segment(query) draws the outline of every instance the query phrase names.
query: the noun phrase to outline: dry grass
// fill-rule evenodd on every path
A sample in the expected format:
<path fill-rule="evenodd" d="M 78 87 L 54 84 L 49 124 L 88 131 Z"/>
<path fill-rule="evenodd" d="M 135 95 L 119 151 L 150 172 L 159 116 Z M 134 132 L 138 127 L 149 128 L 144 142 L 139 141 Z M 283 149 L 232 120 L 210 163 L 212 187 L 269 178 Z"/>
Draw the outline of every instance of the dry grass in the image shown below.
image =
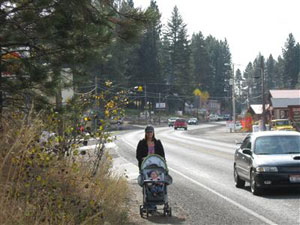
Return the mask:
<path fill-rule="evenodd" d="M 127 211 L 128 187 L 126 182 L 123 178 L 113 176 L 111 172 L 111 161 L 108 155 L 103 158 L 97 176 L 90 176 L 90 161 L 81 161 L 73 155 L 69 157 L 59 157 L 51 152 L 51 142 L 46 152 L 37 141 L 44 125 L 39 119 L 24 120 L 16 115 L 13 117 L 8 117 L 1 123 L 3 124 L 0 139 L 1 150 L 0 155 L 0 224 L 14 225 L 21 224 L 112 224 L 128 224 Z"/>

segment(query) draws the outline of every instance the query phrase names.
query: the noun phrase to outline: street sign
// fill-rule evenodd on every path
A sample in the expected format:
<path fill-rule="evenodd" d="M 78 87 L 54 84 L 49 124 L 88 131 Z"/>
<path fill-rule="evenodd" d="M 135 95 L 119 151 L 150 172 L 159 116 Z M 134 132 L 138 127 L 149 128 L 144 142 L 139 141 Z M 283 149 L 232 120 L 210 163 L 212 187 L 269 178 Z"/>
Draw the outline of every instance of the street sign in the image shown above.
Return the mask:
<path fill-rule="evenodd" d="M 165 109 L 166 107 L 166 103 L 156 103 L 156 108 L 159 109 Z"/>

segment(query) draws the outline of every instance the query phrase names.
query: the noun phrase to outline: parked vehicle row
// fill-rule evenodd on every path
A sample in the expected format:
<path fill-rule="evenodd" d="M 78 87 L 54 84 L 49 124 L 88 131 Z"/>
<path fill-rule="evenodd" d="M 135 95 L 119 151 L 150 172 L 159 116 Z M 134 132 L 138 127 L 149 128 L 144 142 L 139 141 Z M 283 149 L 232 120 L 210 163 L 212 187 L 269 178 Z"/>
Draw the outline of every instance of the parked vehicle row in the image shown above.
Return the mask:
<path fill-rule="evenodd" d="M 214 121 L 229 120 L 230 118 L 230 114 L 219 115 L 217 114 L 211 114 L 206 118 L 210 121 Z M 192 117 L 188 119 L 187 122 L 190 125 L 195 125 L 199 124 L 199 122 L 198 118 L 194 117 Z M 181 119 L 178 117 L 170 117 L 168 120 L 168 126 L 170 127 L 174 126 L 175 121 L 178 119 Z"/>
<path fill-rule="evenodd" d="M 179 117 L 172 117 L 168 119 L 168 125 L 169 127 L 173 126 L 175 122 L 178 118 Z"/>
<path fill-rule="evenodd" d="M 185 120 L 188 125 L 195 125 L 199 124 L 199 120 L 195 117 L 190 118 L 187 120 L 186 120 L 182 118 L 176 117 L 172 117 L 168 119 L 168 125 L 169 127 L 173 127 L 175 122 L 177 121 L 175 120 L 182 119 L 180 120 Z"/>
<path fill-rule="evenodd" d="M 199 122 L 197 118 L 191 118 L 189 119 L 188 119 L 187 123 L 190 125 L 197 125 Z"/>
<path fill-rule="evenodd" d="M 206 118 L 210 121 L 217 121 L 230 120 L 231 118 L 230 114 L 221 114 L 223 115 L 215 114 L 211 114 Z"/>

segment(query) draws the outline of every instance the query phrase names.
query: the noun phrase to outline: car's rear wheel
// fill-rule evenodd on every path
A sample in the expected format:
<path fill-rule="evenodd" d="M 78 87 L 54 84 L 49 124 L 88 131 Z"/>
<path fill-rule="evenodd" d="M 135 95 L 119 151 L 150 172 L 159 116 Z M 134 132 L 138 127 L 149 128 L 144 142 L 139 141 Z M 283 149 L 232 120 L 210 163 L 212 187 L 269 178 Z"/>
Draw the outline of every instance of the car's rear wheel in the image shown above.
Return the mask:
<path fill-rule="evenodd" d="M 252 169 L 250 179 L 250 183 L 251 191 L 253 195 L 261 195 L 263 192 L 262 188 L 258 187 L 256 182 L 255 179 L 255 174 L 253 170 Z"/>
<path fill-rule="evenodd" d="M 234 176 L 235 186 L 238 188 L 243 188 L 245 185 L 245 181 L 240 178 L 237 172 L 236 167 L 235 165 L 234 168 Z"/>

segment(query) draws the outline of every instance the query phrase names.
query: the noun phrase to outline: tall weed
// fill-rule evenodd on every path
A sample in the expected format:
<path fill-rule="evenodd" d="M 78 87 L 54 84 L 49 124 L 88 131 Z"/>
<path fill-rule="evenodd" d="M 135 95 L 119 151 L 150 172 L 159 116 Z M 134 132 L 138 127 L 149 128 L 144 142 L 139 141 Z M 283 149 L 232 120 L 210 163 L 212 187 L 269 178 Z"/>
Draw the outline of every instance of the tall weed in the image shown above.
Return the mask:
<path fill-rule="evenodd" d="M 31 115 L 25 118 L 22 114 L 12 114 L 8 115 L 3 115 L 2 128 L 0 135 L 0 143 L 1 147 L 0 158 L 0 224 L 91 224 L 127 224 L 127 215 L 126 202 L 128 191 L 127 182 L 122 177 L 114 176 L 111 170 L 111 158 L 107 153 L 103 156 L 99 165 L 98 172 L 95 176 L 91 175 L 91 159 L 84 158 L 79 154 L 72 154 L 62 157 L 55 150 L 57 147 L 55 139 L 43 144 L 40 141 L 40 136 L 45 127 L 50 127 L 42 120 L 40 115 Z M 78 145 L 74 144 L 72 152 L 76 152 Z"/>

